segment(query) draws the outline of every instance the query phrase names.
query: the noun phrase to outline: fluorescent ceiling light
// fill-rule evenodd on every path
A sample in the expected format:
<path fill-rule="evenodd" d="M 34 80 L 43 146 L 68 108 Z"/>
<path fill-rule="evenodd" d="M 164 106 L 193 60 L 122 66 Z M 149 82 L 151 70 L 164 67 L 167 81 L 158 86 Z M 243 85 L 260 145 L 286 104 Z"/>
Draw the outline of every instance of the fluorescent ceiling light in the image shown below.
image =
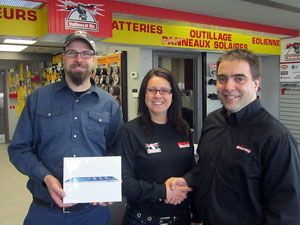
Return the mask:
<path fill-rule="evenodd" d="M 0 51 L 16 52 L 20 52 L 29 46 L 19 45 L 4 45 L 0 44 Z"/>
<path fill-rule="evenodd" d="M 43 2 L 28 1 L 20 0 L 1 0 L 0 2 L 1 2 L 0 4 L 3 5 L 16 7 L 29 8 L 36 8 L 36 9 L 40 8 L 43 4 Z"/>
<path fill-rule="evenodd" d="M 5 43 L 21 44 L 28 44 L 30 45 L 35 43 L 37 41 L 33 40 L 28 40 L 14 39 L 5 39 L 4 42 Z"/>

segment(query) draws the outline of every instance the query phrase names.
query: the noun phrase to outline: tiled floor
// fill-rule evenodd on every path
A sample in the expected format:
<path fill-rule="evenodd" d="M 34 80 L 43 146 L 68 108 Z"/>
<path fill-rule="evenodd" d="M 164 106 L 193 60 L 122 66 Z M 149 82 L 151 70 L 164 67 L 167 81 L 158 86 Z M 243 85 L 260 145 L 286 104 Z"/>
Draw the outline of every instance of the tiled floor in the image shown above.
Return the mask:
<path fill-rule="evenodd" d="M 0 188 L 0 225 L 22 225 L 25 216 L 28 210 L 29 205 L 31 201 L 31 194 L 26 188 L 27 177 L 23 175 L 18 171 L 15 168 L 9 161 L 7 151 L 7 144 L 0 144 L 0 177 L 1 181 Z"/>

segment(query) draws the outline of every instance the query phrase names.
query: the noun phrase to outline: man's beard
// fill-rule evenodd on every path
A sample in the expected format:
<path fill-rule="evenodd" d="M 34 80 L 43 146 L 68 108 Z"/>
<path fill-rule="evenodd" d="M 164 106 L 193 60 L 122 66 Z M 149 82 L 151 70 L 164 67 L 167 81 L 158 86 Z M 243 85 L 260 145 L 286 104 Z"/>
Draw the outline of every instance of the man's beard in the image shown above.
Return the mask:
<path fill-rule="evenodd" d="M 71 64 L 69 67 L 69 69 L 65 68 L 67 75 L 75 85 L 79 86 L 89 77 L 92 70 L 89 71 L 88 69 L 88 65 L 83 65 L 79 63 L 80 64 Z M 77 67 L 80 66 L 86 69 L 85 71 L 81 71 L 75 72 L 72 70 L 74 67 Z"/>

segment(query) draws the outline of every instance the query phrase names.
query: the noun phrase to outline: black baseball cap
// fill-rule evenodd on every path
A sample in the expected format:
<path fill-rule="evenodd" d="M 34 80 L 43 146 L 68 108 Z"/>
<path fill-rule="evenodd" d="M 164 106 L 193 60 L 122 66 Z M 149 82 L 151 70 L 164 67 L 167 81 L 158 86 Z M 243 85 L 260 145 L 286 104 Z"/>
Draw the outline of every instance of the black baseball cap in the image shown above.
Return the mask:
<path fill-rule="evenodd" d="M 64 51 L 65 49 L 72 41 L 77 40 L 82 40 L 87 42 L 93 50 L 95 52 L 96 52 L 96 48 L 95 43 L 91 35 L 88 33 L 84 31 L 78 30 L 80 31 L 76 31 L 70 34 L 66 37 L 64 45 L 63 46 Z"/>

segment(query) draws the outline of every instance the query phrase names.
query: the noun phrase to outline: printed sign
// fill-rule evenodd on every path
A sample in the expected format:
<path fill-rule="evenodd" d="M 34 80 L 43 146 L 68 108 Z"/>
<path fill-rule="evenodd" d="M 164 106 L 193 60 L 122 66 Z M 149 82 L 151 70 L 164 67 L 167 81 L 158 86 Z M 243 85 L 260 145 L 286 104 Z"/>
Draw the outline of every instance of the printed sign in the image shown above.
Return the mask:
<path fill-rule="evenodd" d="M 139 45 L 158 46 L 177 48 L 185 48 L 209 50 L 227 51 L 236 48 L 247 49 L 256 53 L 267 54 L 280 55 L 281 49 L 281 41 L 277 38 L 273 38 L 247 35 L 235 33 L 194 28 L 190 27 L 179 26 L 146 22 L 121 19 L 114 18 L 112 23 L 113 31 L 113 37 L 109 39 L 104 40 L 105 42 L 114 43 L 119 43 Z"/>
<path fill-rule="evenodd" d="M 280 63 L 280 81 L 283 82 L 299 82 L 300 80 L 300 62 L 293 62 L 291 63 Z"/>
<path fill-rule="evenodd" d="M 300 37 L 284 39 L 282 39 L 282 50 L 280 66 L 280 81 L 283 82 L 299 82 L 300 80 Z"/>
<path fill-rule="evenodd" d="M 48 21 L 44 17 L 44 15 L 47 15 L 47 7 L 43 6 L 39 9 L 30 9 L 26 8 L 14 7 L 5 6 L 1 5 L 0 8 L 0 35 L 22 36 L 23 37 L 41 37 L 48 32 Z"/>
<path fill-rule="evenodd" d="M 300 37 L 295 37 L 297 38 L 293 38 L 283 39 L 282 42 L 282 47 L 281 62 L 292 62 L 299 61 L 300 63 Z"/>
<path fill-rule="evenodd" d="M 74 1 L 66 0 L 54 0 L 49 2 L 49 33 L 53 33 L 64 34 L 69 33 L 75 30 L 83 30 L 87 31 L 96 37 L 111 37 L 112 35 L 111 25 L 112 23 L 111 0 L 72 0 Z"/>

